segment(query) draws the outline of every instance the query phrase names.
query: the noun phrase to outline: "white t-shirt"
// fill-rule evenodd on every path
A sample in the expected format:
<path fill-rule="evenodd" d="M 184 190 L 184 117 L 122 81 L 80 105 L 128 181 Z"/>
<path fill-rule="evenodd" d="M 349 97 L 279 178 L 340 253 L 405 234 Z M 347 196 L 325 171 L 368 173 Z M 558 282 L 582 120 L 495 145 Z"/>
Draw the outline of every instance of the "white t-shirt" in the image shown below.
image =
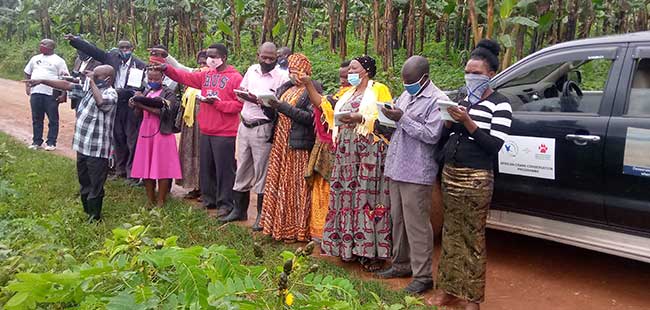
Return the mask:
<path fill-rule="evenodd" d="M 47 55 L 40 54 L 32 57 L 24 69 L 25 74 L 31 75 L 31 79 L 49 79 L 47 80 L 58 79 L 64 75 L 69 75 L 65 60 L 55 54 Z M 31 88 L 31 93 L 35 93 L 48 95 L 52 95 L 53 91 L 51 87 L 41 84 L 40 84 Z"/>

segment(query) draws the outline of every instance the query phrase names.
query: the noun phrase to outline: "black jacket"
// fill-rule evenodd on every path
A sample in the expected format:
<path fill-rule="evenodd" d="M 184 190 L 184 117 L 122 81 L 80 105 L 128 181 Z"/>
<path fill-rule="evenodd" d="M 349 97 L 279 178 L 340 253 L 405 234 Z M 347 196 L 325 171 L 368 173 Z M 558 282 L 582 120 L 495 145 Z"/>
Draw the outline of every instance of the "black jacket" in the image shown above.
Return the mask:
<path fill-rule="evenodd" d="M 81 51 L 103 64 L 112 66 L 117 76 L 122 62 L 122 60 L 119 55 L 119 51 L 115 51 L 105 52 L 94 45 L 80 38 L 75 38 L 70 41 L 70 45 L 76 49 Z M 118 93 L 118 104 L 128 104 L 128 99 L 132 97 L 134 92 L 144 90 L 144 85 L 140 87 L 132 87 L 128 86 L 122 89 L 122 85 L 114 85 L 114 86 Z M 141 70 L 145 70 L 147 64 L 132 55 L 129 70 L 134 67 Z M 126 80 L 128 80 L 128 72 L 127 74 Z M 145 74 L 143 74 L 143 82 L 144 80 Z M 114 84 L 118 81 L 114 79 Z"/>
<path fill-rule="evenodd" d="M 314 126 L 313 106 L 309 99 L 307 90 L 304 91 L 295 106 L 293 106 L 286 102 L 281 102 L 277 110 L 280 113 L 284 114 L 292 120 L 289 138 L 289 146 L 294 149 L 311 150 L 314 145 L 316 136 Z M 290 81 L 282 85 L 276 92 L 276 97 L 280 98 L 287 90 L 294 86 Z M 312 81 L 317 90 L 322 94 L 322 87 L 320 83 L 315 81 Z"/>
<path fill-rule="evenodd" d="M 164 99 L 168 104 L 161 103 L 163 104 L 155 103 L 156 107 L 160 106 L 160 133 L 166 135 L 172 134 L 180 132 L 180 128 L 176 126 L 176 119 L 180 109 L 180 105 L 178 102 L 174 91 L 166 86 L 163 85 L 162 91 L 158 98 Z M 143 94 L 144 97 L 153 90 L 148 88 Z M 135 113 L 139 115 L 143 112 L 140 110 Z"/>

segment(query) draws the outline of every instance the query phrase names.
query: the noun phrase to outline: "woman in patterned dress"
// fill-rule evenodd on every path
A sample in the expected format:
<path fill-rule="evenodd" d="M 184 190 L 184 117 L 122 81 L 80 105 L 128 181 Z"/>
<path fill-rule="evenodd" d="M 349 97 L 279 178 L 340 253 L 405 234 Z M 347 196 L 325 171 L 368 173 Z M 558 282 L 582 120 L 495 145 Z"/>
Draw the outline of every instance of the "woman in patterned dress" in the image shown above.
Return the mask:
<path fill-rule="evenodd" d="M 366 271 L 377 271 L 381 266 L 381 259 L 391 258 L 391 226 L 388 181 L 383 175 L 384 164 L 387 148 L 387 140 L 375 132 L 375 122 L 378 117 L 377 102 L 392 102 L 391 94 L 386 86 L 372 80 L 376 72 L 375 60 L 368 56 L 354 58 L 349 67 L 348 81 L 353 87 L 342 95 L 335 108 L 335 116 L 347 113 L 343 116 L 338 116 L 340 123 L 333 130 L 335 149 L 335 159 L 330 178 L 330 201 L 321 246 L 322 250 L 326 255 L 337 256 L 346 261 L 353 261 L 358 259 Z"/>
<path fill-rule="evenodd" d="M 301 76 L 312 74 L 311 64 L 305 55 L 299 54 L 294 54 L 288 57 L 289 65 L 290 81 L 281 86 L 276 93 L 279 101 L 269 100 L 269 105 L 279 112 L 275 129 L 273 144 L 270 154 L 265 187 L 265 195 L 262 208 L 262 219 L 263 233 L 271 236 L 275 239 L 287 242 L 306 241 L 310 240 L 309 227 L 310 206 L 311 204 L 310 191 L 304 177 L 307 167 L 310 152 L 314 145 L 315 135 L 313 120 L 313 108 L 304 84 L 301 80 Z"/>

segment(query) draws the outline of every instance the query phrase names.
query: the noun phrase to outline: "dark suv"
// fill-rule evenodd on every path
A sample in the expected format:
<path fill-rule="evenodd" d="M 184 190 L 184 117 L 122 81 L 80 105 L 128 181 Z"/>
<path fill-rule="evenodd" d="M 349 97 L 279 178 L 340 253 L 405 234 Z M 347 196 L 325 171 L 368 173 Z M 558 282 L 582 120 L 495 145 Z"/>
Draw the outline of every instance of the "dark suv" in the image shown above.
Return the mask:
<path fill-rule="evenodd" d="M 650 31 L 562 43 L 542 50 L 523 59 L 497 75 L 492 81 L 492 86 L 510 99 L 513 115 L 511 135 L 500 152 L 497 165 L 499 173 L 496 179 L 494 196 L 488 223 L 490 227 L 557 241 L 643 261 L 650 262 Z"/>

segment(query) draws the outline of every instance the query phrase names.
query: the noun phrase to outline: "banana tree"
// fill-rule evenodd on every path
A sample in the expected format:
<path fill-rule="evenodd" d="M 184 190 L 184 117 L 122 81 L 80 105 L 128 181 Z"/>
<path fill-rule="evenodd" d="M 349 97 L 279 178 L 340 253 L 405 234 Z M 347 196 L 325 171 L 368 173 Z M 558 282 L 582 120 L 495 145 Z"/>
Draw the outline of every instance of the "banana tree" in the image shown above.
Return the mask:
<path fill-rule="evenodd" d="M 539 26 L 539 24 L 527 17 L 519 15 L 521 13 L 525 13 L 526 7 L 538 0 L 503 0 L 499 9 L 500 24 L 501 32 L 499 37 L 499 41 L 506 50 L 502 57 L 501 63 L 503 69 L 507 68 L 511 63 L 513 50 L 515 46 L 514 40 L 518 35 L 520 31 L 526 31 L 526 27 L 535 28 Z"/>

